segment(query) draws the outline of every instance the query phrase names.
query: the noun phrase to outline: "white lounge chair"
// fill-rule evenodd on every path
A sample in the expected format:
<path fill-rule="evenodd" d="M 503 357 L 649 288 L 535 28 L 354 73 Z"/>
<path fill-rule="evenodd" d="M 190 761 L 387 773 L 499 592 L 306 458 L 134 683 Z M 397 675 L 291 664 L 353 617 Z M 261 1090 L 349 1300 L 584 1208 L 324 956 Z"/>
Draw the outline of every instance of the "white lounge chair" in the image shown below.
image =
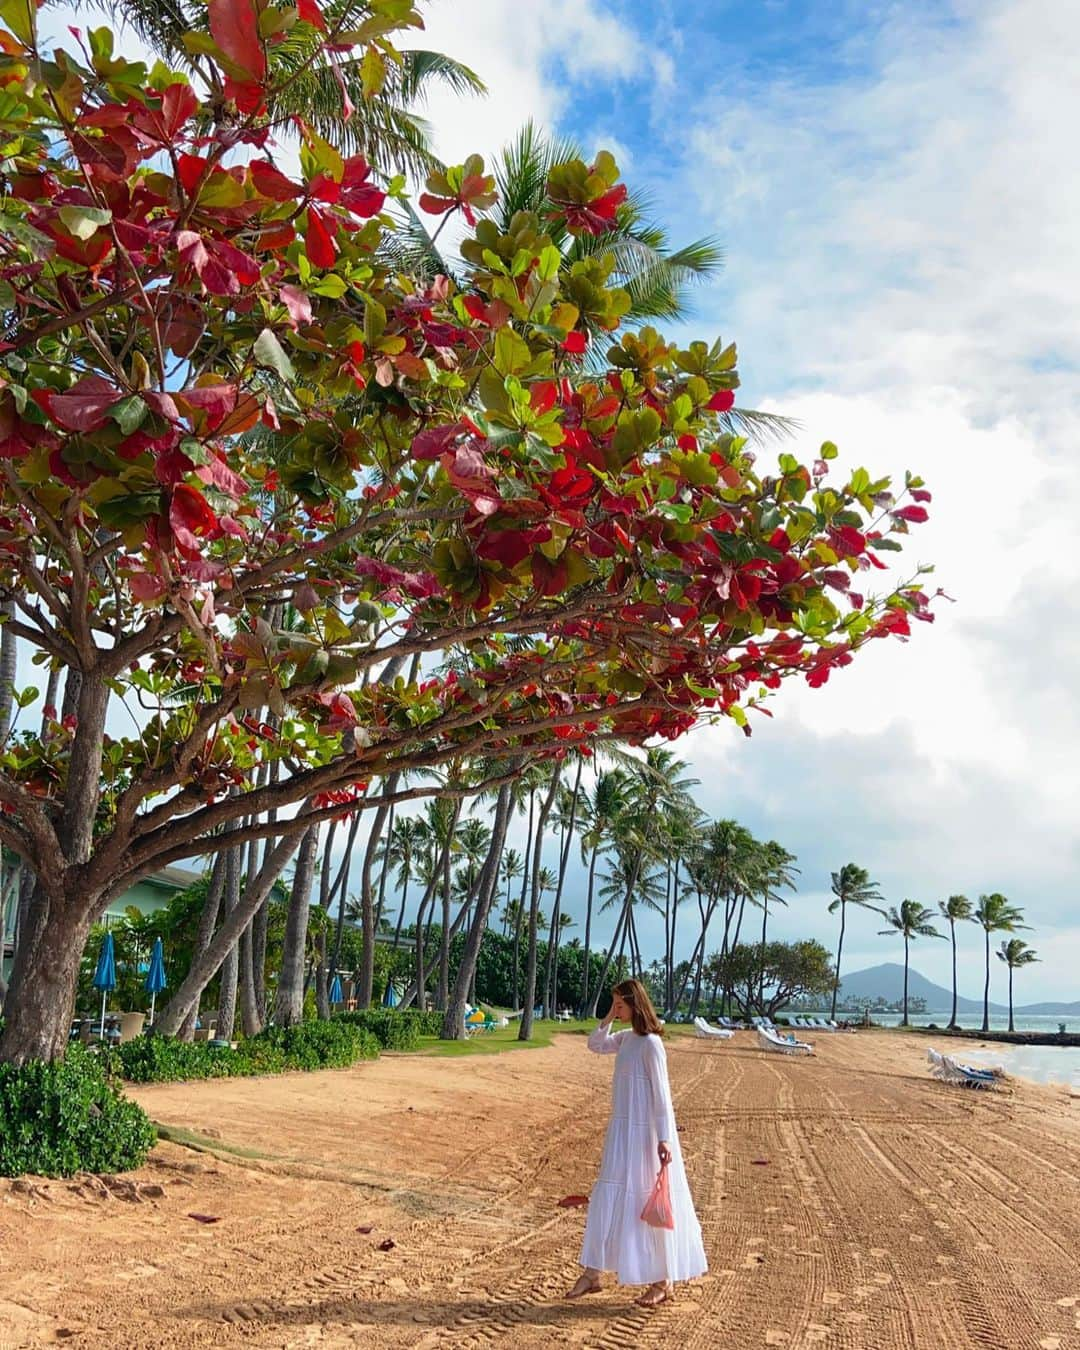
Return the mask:
<path fill-rule="evenodd" d="M 734 1037 L 734 1031 L 711 1026 L 703 1017 L 697 1016 L 693 1019 L 696 1037 L 728 1040 Z"/>
<path fill-rule="evenodd" d="M 757 1032 L 759 1047 L 769 1051 L 788 1054 L 813 1054 L 813 1048 L 811 1044 L 796 1040 L 788 1040 L 774 1029 L 757 1026 Z"/>
<path fill-rule="evenodd" d="M 933 1076 L 951 1085 L 972 1088 L 978 1090 L 992 1090 L 1001 1086 L 1005 1071 L 1001 1068 L 979 1069 L 958 1063 L 950 1057 L 942 1055 L 930 1048 L 927 1055 Z"/>

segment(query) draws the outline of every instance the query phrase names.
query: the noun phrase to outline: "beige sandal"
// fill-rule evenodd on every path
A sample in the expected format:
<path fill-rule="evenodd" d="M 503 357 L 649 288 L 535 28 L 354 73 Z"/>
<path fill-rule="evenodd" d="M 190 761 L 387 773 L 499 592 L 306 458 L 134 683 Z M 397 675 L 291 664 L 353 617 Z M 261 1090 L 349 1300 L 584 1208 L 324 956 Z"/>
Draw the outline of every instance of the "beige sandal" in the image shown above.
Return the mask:
<path fill-rule="evenodd" d="M 580 1276 L 573 1287 L 563 1297 L 567 1299 L 576 1299 L 588 1294 L 600 1292 L 602 1287 L 600 1281 L 586 1272 Z"/>
<path fill-rule="evenodd" d="M 672 1284 L 665 1282 L 655 1282 L 636 1301 L 638 1306 L 649 1308 L 657 1307 L 666 1302 L 674 1302 L 674 1292 Z"/>

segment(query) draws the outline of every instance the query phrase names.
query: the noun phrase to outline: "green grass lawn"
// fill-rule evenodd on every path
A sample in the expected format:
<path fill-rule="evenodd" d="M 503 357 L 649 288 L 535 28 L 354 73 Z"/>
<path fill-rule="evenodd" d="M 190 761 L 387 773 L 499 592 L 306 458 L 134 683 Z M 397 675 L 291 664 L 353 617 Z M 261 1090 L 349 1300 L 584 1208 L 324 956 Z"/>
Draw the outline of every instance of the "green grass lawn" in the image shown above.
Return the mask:
<path fill-rule="evenodd" d="M 477 1054 L 492 1054 L 517 1049 L 534 1048 L 551 1045 L 554 1036 L 561 1034 L 588 1035 L 597 1025 L 597 1020 L 576 1020 L 568 1022 L 538 1020 L 533 1023 L 532 1040 L 525 1042 L 518 1041 L 520 1023 L 516 1021 L 490 1032 L 477 1032 L 464 1041 L 446 1041 L 434 1036 L 422 1036 L 420 1052 L 434 1056 L 447 1057 Z M 669 1025 L 664 1029 L 667 1037 L 693 1034 L 693 1026 Z"/>

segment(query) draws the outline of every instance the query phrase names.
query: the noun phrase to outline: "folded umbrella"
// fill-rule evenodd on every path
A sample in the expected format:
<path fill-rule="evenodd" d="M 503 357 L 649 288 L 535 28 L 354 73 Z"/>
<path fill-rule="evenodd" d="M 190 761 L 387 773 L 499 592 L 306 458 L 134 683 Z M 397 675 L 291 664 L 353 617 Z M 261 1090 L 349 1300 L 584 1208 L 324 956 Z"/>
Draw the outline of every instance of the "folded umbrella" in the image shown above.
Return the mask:
<path fill-rule="evenodd" d="M 114 941 L 112 933 L 106 932 L 101 947 L 92 983 L 94 988 L 102 991 L 102 1003 L 100 1033 L 104 1039 L 104 1020 L 107 996 L 117 985 Z"/>
<path fill-rule="evenodd" d="M 156 1003 L 156 995 L 167 987 L 167 980 L 164 964 L 162 939 L 159 935 L 155 940 L 148 972 L 144 984 L 145 990 L 151 994 L 150 1022 L 153 1023 Z"/>

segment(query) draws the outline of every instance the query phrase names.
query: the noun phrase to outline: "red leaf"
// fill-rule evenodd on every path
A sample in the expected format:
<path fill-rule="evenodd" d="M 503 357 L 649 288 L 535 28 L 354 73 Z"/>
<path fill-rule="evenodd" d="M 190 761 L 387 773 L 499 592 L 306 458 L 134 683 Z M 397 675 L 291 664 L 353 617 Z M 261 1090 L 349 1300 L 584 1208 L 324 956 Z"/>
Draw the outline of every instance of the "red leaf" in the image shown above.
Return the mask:
<path fill-rule="evenodd" d="M 365 1235 L 369 1234 L 373 1231 L 374 1225 L 370 1223 L 357 1226 L 356 1231 L 361 1234 Z"/>
<path fill-rule="evenodd" d="M 425 429 L 412 440 L 411 449 L 412 458 L 419 460 L 433 460 L 439 458 L 458 438 L 466 430 L 462 422 Z"/>
<path fill-rule="evenodd" d="M 325 20 L 318 5 L 315 0 L 297 0 L 297 12 L 298 18 L 310 24 L 322 32 L 327 32 Z"/>
<path fill-rule="evenodd" d="M 321 268 L 331 268 L 337 258 L 337 247 L 333 237 L 327 228 L 323 215 L 313 205 L 308 207 L 307 218 L 307 226 L 305 234 L 308 260 L 315 266 Z"/>
<path fill-rule="evenodd" d="M 266 74 L 266 59 L 258 34 L 255 0 L 209 0 L 208 8 L 211 36 L 221 50 L 232 62 L 256 81 L 261 82 Z"/>
<path fill-rule="evenodd" d="M 396 1246 L 396 1244 L 392 1238 L 387 1238 L 377 1245 L 377 1249 L 380 1251 L 388 1251 L 393 1250 Z"/>
<path fill-rule="evenodd" d="M 293 200 L 301 194 L 302 190 L 300 186 L 294 183 L 267 160 L 254 160 L 249 166 L 253 185 L 260 195 L 279 201 Z"/>
<path fill-rule="evenodd" d="M 199 1213 L 190 1213 L 188 1217 L 202 1224 L 213 1224 L 220 1221 L 220 1216 L 215 1216 Z"/>
<path fill-rule="evenodd" d="M 206 429 L 212 432 L 220 426 L 228 415 L 236 409 L 238 392 L 236 385 L 223 383 L 214 385 L 192 387 L 175 394 L 175 400 L 180 409 L 195 422 L 196 418 L 193 414 L 201 414 L 205 416 Z"/>
<path fill-rule="evenodd" d="M 220 522 L 202 494 L 192 487 L 181 484 L 174 488 L 169 509 L 169 523 L 179 550 L 191 556 L 199 556 L 199 544 L 197 536 L 212 537 L 220 534 Z"/>
<path fill-rule="evenodd" d="M 584 353 L 586 349 L 588 339 L 585 333 L 577 331 L 573 331 L 568 333 L 562 344 L 562 349 L 569 354 L 575 355 Z"/>
<path fill-rule="evenodd" d="M 111 384 L 101 377 L 92 375 L 80 379 L 68 391 L 61 393 L 46 389 L 34 389 L 31 395 L 37 405 L 57 424 L 69 430 L 81 432 L 91 432 L 101 427 L 106 419 L 107 410 L 118 402 L 121 396 Z"/>
<path fill-rule="evenodd" d="M 565 1196 L 557 1202 L 558 1207 L 567 1208 L 578 1208 L 587 1206 L 589 1202 L 589 1197 L 584 1195 L 574 1195 Z"/>
<path fill-rule="evenodd" d="M 895 510 L 892 514 L 895 518 L 910 523 L 925 523 L 929 518 L 927 510 L 921 506 L 908 506 Z"/>
<path fill-rule="evenodd" d="M 198 468 L 197 473 L 199 478 L 207 484 L 211 484 L 234 499 L 241 499 L 247 495 L 247 483 L 227 465 L 223 460 L 213 455 L 206 464 Z"/>
<path fill-rule="evenodd" d="M 727 390 L 720 390 L 708 402 L 707 407 L 710 411 L 721 412 L 729 411 L 734 406 L 735 400 L 735 396 L 733 391 Z"/>
<path fill-rule="evenodd" d="M 290 284 L 280 286 L 279 293 L 280 299 L 287 309 L 294 327 L 298 327 L 303 323 L 310 323 L 312 319 L 312 311 L 310 299 L 305 292 Z"/>
<path fill-rule="evenodd" d="M 932 499 L 932 494 L 928 491 L 924 489 L 911 489 L 911 497 L 917 502 L 930 502 Z"/>
<path fill-rule="evenodd" d="M 198 100 L 190 85 L 180 82 L 175 82 L 167 87 L 162 96 L 162 106 L 161 113 L 162 129 L 170 142 L 176 139 L 178 132 L 191 117 L 198 106 Z"/>
<path fill-rule="evenodd" d="M 430 214 L 442 214 L 455 208 L 459 204 L 455 198 L 438 197 L 428 193 L 422 193 L 417 200 L 421 209 Z"/>

